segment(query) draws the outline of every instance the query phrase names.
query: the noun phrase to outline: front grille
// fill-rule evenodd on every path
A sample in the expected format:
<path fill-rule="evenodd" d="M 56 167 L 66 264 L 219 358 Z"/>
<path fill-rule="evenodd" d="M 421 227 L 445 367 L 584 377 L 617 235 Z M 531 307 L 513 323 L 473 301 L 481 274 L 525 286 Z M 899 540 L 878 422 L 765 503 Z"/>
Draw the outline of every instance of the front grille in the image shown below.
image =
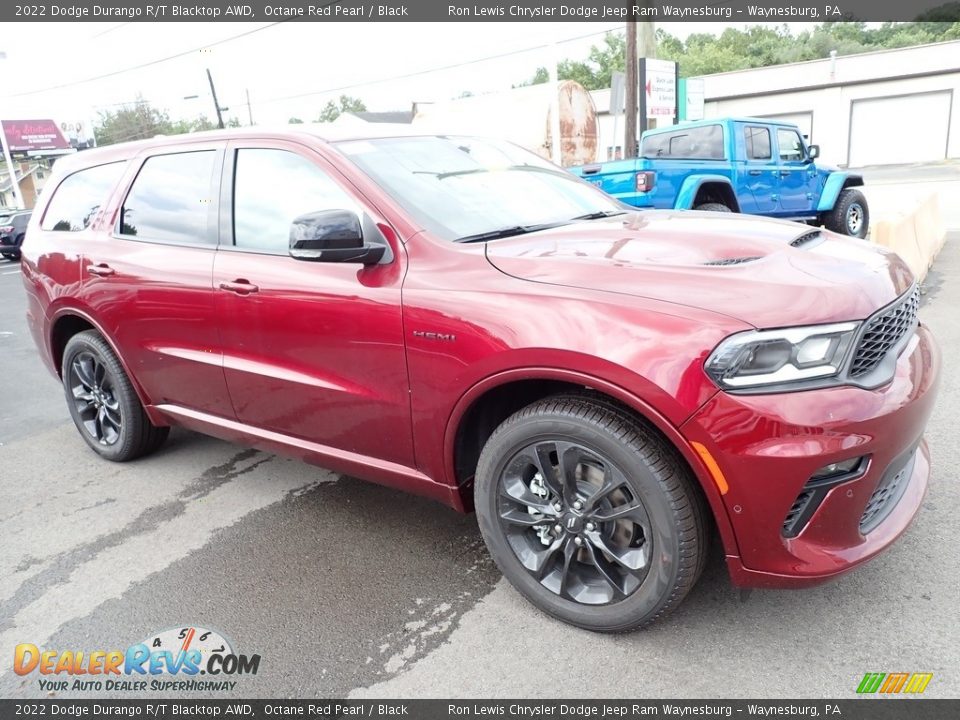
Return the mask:
<path fill-rule="evenodd" d="M 902 296 L 898 301 L 867 320 L 852 361 L 849 373 L 850 377 L 857 378 L 867 375 L 879 365 L 889 351 L 910 331 L 916 326 L 920 299 L 919 289 L 914 287 L 911 291 Z"/>
<path fill-rule="evenodd" d="M 898 468 L 895 464 L 881 480 L 877 487 L 871 495 L 860 520 L 859 527 L 861 534 L 866 534 L 876 528 L 887 516 L 893 509 L 903 494 L 914 466 L 916 454 L 914 451 L 909 457 L 906 462 Z"/>

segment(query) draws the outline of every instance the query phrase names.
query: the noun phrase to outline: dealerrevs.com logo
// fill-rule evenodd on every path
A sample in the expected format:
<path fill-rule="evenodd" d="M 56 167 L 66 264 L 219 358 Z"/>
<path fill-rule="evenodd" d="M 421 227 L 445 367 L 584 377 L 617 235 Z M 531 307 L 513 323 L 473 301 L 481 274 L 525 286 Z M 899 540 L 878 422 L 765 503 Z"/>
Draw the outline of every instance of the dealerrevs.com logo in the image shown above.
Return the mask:
<path fill-rule="evenodd" d="M 257 674 L 261 658 L 259 654 L 245 655 L 235 653 L 231 645 L 219 632 L 195 626 L 185 626 L 156 633 L 124 650 L 67 650 L 43 649 L 31 643 L 19 643 L 14 650 L 14 672 L 25 677 L 36 672 L 39 688 L 46 692 L 69 691 L 126 692 L 159 691 L 231 691 L 237 684 L 236 676 Z"/>

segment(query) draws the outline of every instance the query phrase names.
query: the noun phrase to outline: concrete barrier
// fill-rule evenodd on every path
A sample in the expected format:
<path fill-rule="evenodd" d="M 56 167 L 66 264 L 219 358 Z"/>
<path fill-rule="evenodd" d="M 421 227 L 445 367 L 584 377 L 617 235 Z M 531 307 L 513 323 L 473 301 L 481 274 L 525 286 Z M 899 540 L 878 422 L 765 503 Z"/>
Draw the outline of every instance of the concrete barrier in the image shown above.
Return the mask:
<path fill-rule="evenodd" d="M 945 241 L 946 231 L 937 194 L 930 194 L 899 210 L 874 220 L 870 235 L 872 241 L 897 253 L 908 265 L 919 282 L 923 280 Z"/>

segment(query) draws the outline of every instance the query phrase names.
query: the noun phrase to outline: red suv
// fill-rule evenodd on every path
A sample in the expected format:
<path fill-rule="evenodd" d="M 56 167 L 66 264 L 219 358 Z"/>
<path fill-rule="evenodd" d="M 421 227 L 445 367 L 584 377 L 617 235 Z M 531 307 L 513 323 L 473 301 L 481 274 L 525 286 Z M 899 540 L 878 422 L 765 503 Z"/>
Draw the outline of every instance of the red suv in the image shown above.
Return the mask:
<path fill-rule="evenodd" d="M 860 241 L 794 223 L 698 212 L 633 212 L 599 190 L 510 143 L 476 138 L 406 134 L 380 127 L 373 136 L 335 136 L 331 129 L 238 130 L 152 140 L 88 151 L 61 161 L 33 216 L 22 251 L 32 333 L 47 365 L 62 380 L 70 413 L 86 443 L 107 460 L 128 461 L 158 449 L 173 424 L 283 454 L 435 499 L 462 511 L 475 510 L 489 550 L 506 577 L 539 608 L 568 622 L 598 631 L 622 631 L 651 622 L 679 604 L 702 572 L 710 535 L 718 535 L 736 585 L 778 587 L 811 585 L 846 571 L 882 551 L 904 532 L 921 505 L 930 472 L 923 432 L 934 404 L 940 364 L 936 343 L 917 317 L 919 291 L 899 257 Z"/>

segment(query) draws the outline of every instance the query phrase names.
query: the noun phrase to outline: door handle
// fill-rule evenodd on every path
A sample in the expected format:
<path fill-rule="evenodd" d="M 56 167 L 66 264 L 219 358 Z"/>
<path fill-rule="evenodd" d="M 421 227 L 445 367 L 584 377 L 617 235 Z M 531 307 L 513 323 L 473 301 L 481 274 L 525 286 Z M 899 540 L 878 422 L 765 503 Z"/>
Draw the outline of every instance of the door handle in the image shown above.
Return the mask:
<path fill-rule="evenodd" d="M 250 283 L 244 279 L 239 279 L 232 282 L 228 282 L 224 281 L 219 283 L 219 288 L 226 291 L 232 292 L 239 295 L 247 295 L 258 292 L 259 288 L 257 285 Z"/>
<path fill-rule="evenodd" d="M 762 171 L 761 170 L 753 169 L 755 170 L 750 170 L 749 169 L 748 174 L 752 176 L 757 176 L 761 175 Z"/>
<path fill-rule="evenodd" d="M 791 170 L 780 170 L 779 173 L 781 177 L 790 175 L 791 174 Z"/>
<path fill-rule="evenodd" d="M 93 265 L 88 265 L 86 269 L 89 274 L 101 277 L 111 276 L 115 274 L 115 270 L 104 263 Z"/>

